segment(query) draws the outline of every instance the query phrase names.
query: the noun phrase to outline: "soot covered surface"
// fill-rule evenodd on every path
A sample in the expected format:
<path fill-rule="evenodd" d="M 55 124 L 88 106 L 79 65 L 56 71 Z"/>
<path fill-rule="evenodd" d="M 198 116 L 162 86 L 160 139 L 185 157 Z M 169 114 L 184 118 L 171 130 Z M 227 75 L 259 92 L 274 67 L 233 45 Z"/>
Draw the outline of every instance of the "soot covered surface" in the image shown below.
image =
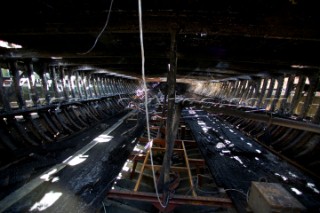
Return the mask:
<path fill-rule="evenodd" d="M 229 124 L 221 120 L 217 116 L 209 114 L 202 110 L 194 110 L 190 108 L 183 110 L 182 114 L 187 124 L 188 124 L 212 174 L 219 186 L 225 188 L 226 193 L 230 196 L 236 207 L 239 212 L 246 212 L 247 204 L 247 197 L 249 193 L 249 188 L 252 181 L 265 181 L 275 183 L 279 183 L 305 206 L 308 212 L 319 212 L 320 206 L 320 199 L 319 184 L 312 178 L 308 176 L 295 167 L 276 156 Z"/>

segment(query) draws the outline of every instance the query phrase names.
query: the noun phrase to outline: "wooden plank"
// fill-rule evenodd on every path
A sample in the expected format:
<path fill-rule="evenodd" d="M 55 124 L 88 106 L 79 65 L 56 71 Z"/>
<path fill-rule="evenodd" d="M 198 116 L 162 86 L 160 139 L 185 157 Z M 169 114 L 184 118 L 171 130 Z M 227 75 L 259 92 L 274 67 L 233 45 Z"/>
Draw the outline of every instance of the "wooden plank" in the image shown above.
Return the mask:
<path fill-rule="evenodd" d="M 203 196 L 196 196 L 198 197 L 179 195 L 173 195 L 175 196 L 170 199 L 170 204 L 177 205 L 186 205 L 207 206 L 215 206 L 227 208 L 231 208 L 234 206 L 233 205 L 230 199 L 226 198 L 211 197 Z M 149 202 L 155 203 L 158 203 L 158 199 L 156 194 L 152 193 L 140 192 L 134 192 L 111 190 L 106 197 L 111 198 L 124 199 Z M 161 198 L 161 193 L 160 196 Z"/>
<path fill-rule="evenodd" d="M 140 172 L 138 179 L 134 188 L 135 193 L 137 190 L 138 192 L 138 190 L 140 186 L 141 181 L 143 176 L 143 172 L 145 168 L 147 161 L 150 155 L 151 148 L 151 146 L 148 150 L 146 155 L 142 166 Z"/>
<path fill-rule="evenodd" d="M 185 160 L 188 173 L 189 181 L 192 192 L 192 194 L 195 198 L 197 195 L 194 189 L 195 189 L 193 182 L 192 175 L 190 168 L 189 161 L 187 154 L 187 152 L 183 141 L 182 144 L 182 148 L 183 146 Z"/>

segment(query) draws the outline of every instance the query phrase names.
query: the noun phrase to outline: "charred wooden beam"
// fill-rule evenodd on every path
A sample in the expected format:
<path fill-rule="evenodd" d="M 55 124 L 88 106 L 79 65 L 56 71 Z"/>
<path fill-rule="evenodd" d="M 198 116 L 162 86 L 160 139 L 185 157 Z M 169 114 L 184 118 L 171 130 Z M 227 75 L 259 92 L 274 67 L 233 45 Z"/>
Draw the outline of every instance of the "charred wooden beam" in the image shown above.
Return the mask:
<path fill-rule="evenodd" d="M 65 100 L 69 101 L 67 100 L 69 100 L 69 96 L 70 86 L 69 87 L 70 81 L 66 80 L 65 69 L 62 65 L 60 68 L 60 73 L 61 71 L 60 79 L 62 84 Z"/>
<path fill-rule="evenodd" d="M 170 58 L 170 66 L 167 81 L 167 87 L 168 105 L 166 125 L 166 151 L 164 157 L 161 171 L 159 179 L 159 185 L 160 189 L 164 187 L 165 201 L 169 195 L 168 187 L 170 182 L 170 174 L 171 158 L 173 151 L 174 143 L 178 129 L 180 119 L 181 107 L 175 105 L 176 71 L 177 73 L 177 44 L 176 39 L 177 29 L 173 29 L 171 35 L 171 45 L 170 49 L 171 53 Z"/>
<path fill-rule="evenodd" d="M 187 205 L 216 206 L 228 208 L 232 208 L 234 206 L 233 205 L 230 199 L 226 198 L 209 197 L 199 196 L 196 197 L 190 196 L 174 195 L 174 197 L 170 199 L 170 203 L 174 205 Z M 158 203 L 157 195 L 153 193 L 139 192 L 126 192 L 122 191 L 110 190 L 107 196 L 109 198 L 126 199 L 140 201 L 150 202 L 154 203 Z"/>
<path fill-rule="evenodd" d="M 266 90 L 268 82 L 268 79 L 270 78 L 264 78 L 263 83 L 261 90 L 261 91 L 258 102 L 257 103 L 257 107 L 261 107 L 264 95 L 265 95 Z"/>
<path fill-rule="evenodd" d="M 281 94 L 282 89 L 284 80 L 283 76 L 281 76 L 277 78 L 278 86 L 277 84 L 277 89 L 273 100 L 270 107 L 270 111 L 274 111 L 276 107 L 276 105 L 279 101 Z"/>
<path fill-rule="evenodd" d="M 50 74 L 52 81 L 54 93 L 55 98 L 60 98 L 58 84 L 58 82 L 56 68 L 55 66 L 51 66 L 50 73 Z"/>
<path fill-rule="evenodd" d="M 302 93 L 305 85 L 306 77 L 305 75 L 301 75 L 299 78 L 299 81 L 296 87 L 293 99 L 292 100 L 289 113 L 292 114 L 293 114 L 298 105 L 299 102 L 301 97 L 302 97 Z"/>
<path fill-rule="evenodd" d="M 41 66 L 41 70 L 39 72 L 40 78 L 41 76 L 42 85 L 42 89 L 43 89 L 46 102 L 48 105 L 50 102 L 50 97 L 48 89 L 48 84 L 46 75 L 48 72 L 48 64 L 44 62 Z"/>
<path fill-rule="evenodd" d="M 37 106 L 38 104 L 39 98 L 38 93 L 35 87 L 35 82 L 33 82 L 32 77 L 33 71 L 34 73 L 33 67 L 33 63 L 30 61 L 28 61 L 27 64 L 27 71 L 29 83 L 31 92 L 31 96 L 33 104 L 33 106 Z"/>
<path fill-rule="evenodd" d="M 312 123 L 310 123 L 299 121 L 286 119 L 282 118 L 272 117 L 271 115 L 263 114 L 252 113 L 239 110 L 236 110 L 225 107 L 222 107 L 222 108 L 211 103 L 205 102 L 192 101 L 192 102 L 188 101 L 184 101 L 184 106 L 196 106 L 201 107 L 207 111 L 215 113 L 219 113 L 232 116 L 263 122 L 270 124 L 287 127 L 299 130 L 302 130 L 316 133 L 320 133 L 320 126 Z"/>
<path fill-rule="evenodd" d="M 286 87 L 286 90 L 283 98 L 280 105 L 280 112 L 282 113 L 284 113 L 289 110 L 287 109 L 288 105 L 288 98 L 293 88 L 295 75 L 289 75 Z"/>
<path fill-rule="evenodd" d="M 20 85 L 20 78 L 19 71 L 17 65 L 17 61 L 10 61 L 10 70 L 12 71 L 13 79 L 14 86 L 17 100 L 20 109 L 22 109 L 26 107 L 26 105 L 22 95 L 22 89 Z"/>
<path fill-rule="evenodd" d="M 275 83 L 275 79 L 273 78 L 271 78 L 270 81 L 270 83 L 267 90 L 268 90 L 264 101 L 263 108 L 266 108 L 270 102 L 270 101 L 273 91 Z"/>
<path fill-rule="evenodd" d="M 11 111 L 11 107 L 7 96 L 3 87 L 4 81 L 3 74 L 1 70 L 0 71 L 0 101 L 5 112 L 9 112 Z"/>
<path fill-rule="evenodd" d="M 299 116 L 300 118 L 304 118 L 307 114 L 311 106 L 313 100 L 317 91 L 317 89 L 319 85 L 319 76 L 317 72 L 315 75 L 311 76 L 309 76 L 309 80 L 310 84 L 307 92 L 307 96 L 302 107 L 302 108 L 301 112 Z"/>

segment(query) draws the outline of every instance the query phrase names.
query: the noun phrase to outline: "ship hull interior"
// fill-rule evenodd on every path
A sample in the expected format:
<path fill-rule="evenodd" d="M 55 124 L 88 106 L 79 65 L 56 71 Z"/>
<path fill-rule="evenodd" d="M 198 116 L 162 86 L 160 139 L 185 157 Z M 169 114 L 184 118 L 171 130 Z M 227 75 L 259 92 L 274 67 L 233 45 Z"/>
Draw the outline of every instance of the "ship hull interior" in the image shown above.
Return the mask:
<path fill-rule="evenodd" d="M 21 1 L 14 0 L 1 3 L 0 24 L 0 212 L 112 212 L 223 213 L 320 212 L 320 61 L 318 52 L 320 47 L 320 17 L 314 1 L 286 0 L 259 1 L 151 0 L 124 1 L 112 0 Z"/>

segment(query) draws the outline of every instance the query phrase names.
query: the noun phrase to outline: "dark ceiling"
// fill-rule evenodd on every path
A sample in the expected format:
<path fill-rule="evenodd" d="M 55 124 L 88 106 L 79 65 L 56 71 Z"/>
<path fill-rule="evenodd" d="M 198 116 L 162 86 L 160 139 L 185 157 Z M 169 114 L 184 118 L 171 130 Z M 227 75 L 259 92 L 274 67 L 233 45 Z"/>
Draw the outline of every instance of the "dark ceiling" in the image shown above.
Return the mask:
<path fill-rule="evenodd" d="M 319 69 L 320 65 L 319 51 L 320 47 L 320 14 L 316 5 L 313 1 L 283 0 L 225 0 L 221 1 L 187 0 L 142 0 L 142 11 L 144 45 L 146 60 L 145 69 L 148 77 L 166 77 L 170 60 L 170 47 L 172 35 L 176 32 L 177 56 L 178 61 L 177 78 L 202 78 L 221 79 L 246 75 L 276 74 L 286 72 L 312 72 Z M 21 44 L 23 49 L 8 49 L 0 48 L 0 55 L 3 61 L 11 57 L 31 58 L 35 61 L 53 57 L 63 57 L 58 62 L 71 67 L 85 65 L 92 66 L 97 68 L 139 76 L 141 72 L 141 57 L 139 36 L 138 5 L 138 0 L 125 1 L 121 0 L 114 0 L 112 6 L 108 24 L 93 50 L 84 55 L 93 45 L 95 40 L 105 24 L 108 16 L 111 0 L 37 0 L 23 1 L 11 0 L 1 3 L 0 22 L 0 40 Z M 298 68 L 291 65 L 299 65 Z"/>

